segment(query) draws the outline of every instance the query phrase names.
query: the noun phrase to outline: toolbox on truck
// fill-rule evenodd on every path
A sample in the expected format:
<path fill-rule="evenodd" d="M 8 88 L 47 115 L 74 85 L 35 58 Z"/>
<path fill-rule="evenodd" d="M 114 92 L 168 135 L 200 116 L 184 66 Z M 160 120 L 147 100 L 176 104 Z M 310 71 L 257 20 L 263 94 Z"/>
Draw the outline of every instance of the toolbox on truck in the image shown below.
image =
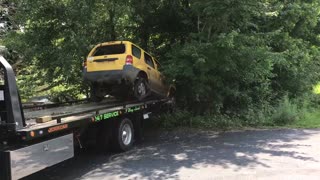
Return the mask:
<path fill-rule="evenodd" d="M 6 172 L 7 174 L 3 174 L 3 176 L 11 177 L 15 180 L 26 176 L 36 172 L 43 169 L 51 166 L 73 157 L 74 153 L 73 134 L 69 134 L 64 136 L 58 137 L 50 140 L 44 141 L 39 143 L 14 150 L 14 149 L 1 152 L 1 159 L 5 161 L 5 164 L 9 165 Z"/>

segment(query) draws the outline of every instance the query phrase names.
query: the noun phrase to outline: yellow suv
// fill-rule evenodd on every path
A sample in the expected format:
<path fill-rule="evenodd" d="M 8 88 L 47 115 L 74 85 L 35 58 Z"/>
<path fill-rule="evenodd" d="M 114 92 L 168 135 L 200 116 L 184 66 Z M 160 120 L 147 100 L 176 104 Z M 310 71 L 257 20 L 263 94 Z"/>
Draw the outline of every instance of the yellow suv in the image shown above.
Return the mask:
<path fill-rule="evenodd" d="M 83 73 L 84 79 L 90 82 L 91 86 L 91 97 L 94 101 L 98 101 L 102 100 L 104 96 L 108 94 L 120 98 L 127 98 L 128 96 L 135 96 L 139 101 L 151 95 L 155 95 L 159 97 L 167 97 L 172 96 L 175 90 L 173 86 L 170 86 L 165 83 L 164 76 L 159 72 L 160 64 L 148 53 L 136 45 L 128 41 L 113 41 L 111 42 L 107 42 L 96 45 L 91 51 L 83 64 Z"/>

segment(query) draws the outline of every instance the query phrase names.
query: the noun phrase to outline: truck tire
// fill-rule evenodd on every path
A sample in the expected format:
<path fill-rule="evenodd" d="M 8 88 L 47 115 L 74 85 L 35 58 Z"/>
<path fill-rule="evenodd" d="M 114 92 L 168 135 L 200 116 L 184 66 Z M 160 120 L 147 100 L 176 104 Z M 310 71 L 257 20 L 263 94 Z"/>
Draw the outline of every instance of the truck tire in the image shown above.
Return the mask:
<path fill-rule="evenodd" d="M 96 149 L 102 152 L 107 152 L 111 150 L 111 142 L 113 134 L 112 133 L 112 128 L 111 123 L 107 122 L 100 122 L 99 127 L 97 131 L 96 142 Z"/>
<path fill-rule="evenodd" d="M 127 151 L 131 149 L 133 145 L 134 139 L 134 128 L 131 120 L 127 118 L 123 118 L 125 119 L 121 119 L 121 121 L 115 124 L 115 125 L 112 138 L 112 148 L 114 151 L 121 152 Z"/>

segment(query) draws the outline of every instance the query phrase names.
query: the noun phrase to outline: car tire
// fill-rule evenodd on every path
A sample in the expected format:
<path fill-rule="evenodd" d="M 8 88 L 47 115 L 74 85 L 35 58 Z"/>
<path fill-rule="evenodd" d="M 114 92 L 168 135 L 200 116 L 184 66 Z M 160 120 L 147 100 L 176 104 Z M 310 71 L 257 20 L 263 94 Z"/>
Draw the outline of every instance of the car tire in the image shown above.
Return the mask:
<path fill-rule="evenodd" d="M 116 123 L 114 128 L 112 142 L 112 150 L 116 151 L 117 152 L 122 152 L 130 150 L 132 148 L 134 141 L 134 128 L 131 120 L 127 118 L 123 118 L 125 119 L 121 119 L 121 121 Z"/>
<path fill-rule="evenodd" d="M 126 85 L 123 85 L 123 86 L 115 91 L 117 92 L 113 94 L 115 98 L 119 100 L 124 102 L 129 101 L 131 100 L 132 96 L 133 95 L 129 93 L 132 93 L 131 87 Z"/>
<path fill-rule="evenodd" d="M 93 102 L 101 102 L 104 98 L 104 97 L 101 93 L 101 91 L 99 85 L 95 84 L 92 84 L 90 88 L 90 100 Z"/>
<path fill-rule="evenodd" d="M 140 101 L 141 101 L 147 97 L 149 89 L 148 86 L 146 79 L 142 77 L 140 77 L 135 81 L 134 86 L 134 97 Z"/>

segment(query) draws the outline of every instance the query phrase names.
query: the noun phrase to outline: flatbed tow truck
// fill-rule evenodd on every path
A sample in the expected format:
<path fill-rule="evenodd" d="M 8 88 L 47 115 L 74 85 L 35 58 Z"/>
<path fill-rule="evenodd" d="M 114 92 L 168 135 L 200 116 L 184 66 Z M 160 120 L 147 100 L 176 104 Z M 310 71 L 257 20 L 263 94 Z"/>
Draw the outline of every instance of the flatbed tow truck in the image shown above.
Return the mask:
<path fill-rule="evenodd" d="M 125 151 L 131 149 L 135 138 L 136 139 L 142 136 L 143 119 L 148 119 L 150 115 L 161 111 L 161 107 L 167 107 L 170 103 L 170 99 L 151 99 L 143 101 L 132 101 L 128 102 L 110 101 L 106 101 L 99 103 L 93 103 L 82 101 L 76 104 L 38 110 L 31 110 L 33 108 L 23 109 L 19 95 L 14 72 L 10 64 L 0 55 L 0 69 L 3 77 L 3 81 L 0 87 L 0 180 L 12 180 L 19 179 L 71 158 L 75 155 L 74 150 L 79 147 L 82 148 L 87 139 L 95 139 L 101 149 L 111 147 L 118 151 Z"/>

